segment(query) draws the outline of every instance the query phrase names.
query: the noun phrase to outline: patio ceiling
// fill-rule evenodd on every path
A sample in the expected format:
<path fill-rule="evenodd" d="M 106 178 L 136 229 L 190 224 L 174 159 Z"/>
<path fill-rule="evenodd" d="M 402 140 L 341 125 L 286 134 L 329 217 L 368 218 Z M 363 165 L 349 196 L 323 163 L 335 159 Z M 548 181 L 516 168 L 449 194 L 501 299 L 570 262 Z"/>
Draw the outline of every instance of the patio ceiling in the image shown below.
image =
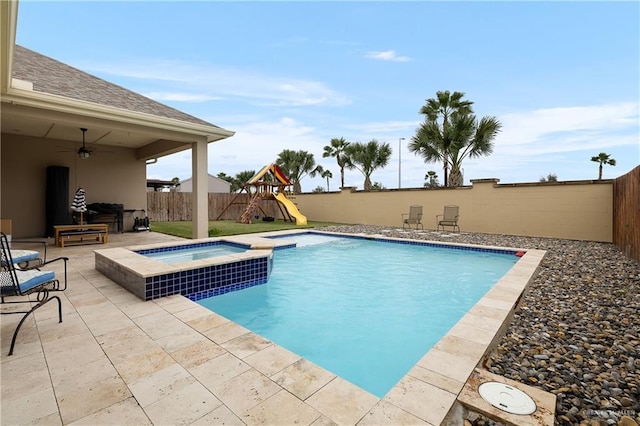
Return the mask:
<path fill-rule="evenodd" d="M 79 128 L 87 128 L 85 141 L 88 148 L 99 146 L 114 146 L 136 150 L 136 157 L 140 159 L 156 158 L 191 148 L 191 144 L 201 138 L 210 141 L 219 140 L 230 136 L 234 133 L 223 129 L 217 129 L 220 135 L 212 135 L 210 129 L 202 129 L 184 128 L 184 123 L 172 123 L 172 120 L 156 120 L 146 123 L 150 117 L 135 117 L 125 112 L 112 110 L 102 114 L 95 112 L 97 105 L 85 106 L 75 111 L 66 112 L 53 110 L 51 104 L 41 108 L 22 104 L 18 101 L 5 102 L 7 97 L 3 94 L 1 124 L 2 132 L 37 138 L 56 143 L 63 141 L 70 141 L 78 144 L 82 142 L 82 133 Z M 120 112 L 125 116 L 118 117 L 115 112 Z"/>

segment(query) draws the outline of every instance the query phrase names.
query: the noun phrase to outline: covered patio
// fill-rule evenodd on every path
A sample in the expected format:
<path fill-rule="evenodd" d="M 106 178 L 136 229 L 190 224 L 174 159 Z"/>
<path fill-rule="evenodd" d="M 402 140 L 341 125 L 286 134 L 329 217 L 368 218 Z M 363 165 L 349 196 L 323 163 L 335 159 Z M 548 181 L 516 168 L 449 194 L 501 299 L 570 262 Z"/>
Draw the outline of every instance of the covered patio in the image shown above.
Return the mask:
<path fill-rule="evenodd" d="M 146 165 L 164 156 L 191 149 L 194 198 L 192 205 L 194 237 L 207 237 L 207 210 L 208 144 L 233 136 L 233 132 L 182 112 L 16 44 L 18 0 L 0 2 L 2 25 L 0 29 L 0 74 L 2 109 L 1 181 L 0 217 L 13 220 L 13 237 L 44 237 L 50 230 L 48 213 L 52 209 L 66 209 L 66 199 L 70 201 L 78 187 L 85 188 L 88 203 L 116 203 L 133 210 L 146 209 Z M 62 168 L 66 177 L 62 188 L 53 198 L 49 194 L 50 180 L 48 174 L 49 167 Z M 62 199 L 57 205 L 51 198 Z"/>

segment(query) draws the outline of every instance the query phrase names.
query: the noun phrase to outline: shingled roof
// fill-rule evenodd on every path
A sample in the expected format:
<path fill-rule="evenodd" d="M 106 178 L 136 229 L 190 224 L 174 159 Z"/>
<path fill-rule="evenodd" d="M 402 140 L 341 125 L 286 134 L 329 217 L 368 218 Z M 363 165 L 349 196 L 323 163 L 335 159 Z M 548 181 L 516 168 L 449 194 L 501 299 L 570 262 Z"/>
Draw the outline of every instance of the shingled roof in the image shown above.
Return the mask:
<path fill-rule="evenodd" d="M 33 91 L 57 95 L 77 100 L 90 102 L 106 106 L 178 120 L 185 122 L 216 127 L 215 125 L 160 103 L 129 90 L 96 77 L 53 59 L 16 44 L 14 53 L 13 74 L 14 78 L 33 83 Z"/>

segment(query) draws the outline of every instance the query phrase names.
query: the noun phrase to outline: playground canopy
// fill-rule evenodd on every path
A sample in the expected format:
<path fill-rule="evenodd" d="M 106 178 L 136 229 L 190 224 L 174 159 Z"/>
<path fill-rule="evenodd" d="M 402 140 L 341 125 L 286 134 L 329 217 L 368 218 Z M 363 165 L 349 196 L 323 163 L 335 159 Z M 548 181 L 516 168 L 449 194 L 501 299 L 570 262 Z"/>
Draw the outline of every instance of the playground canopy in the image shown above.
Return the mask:
<path fill-rule="evenodd" d="M 254 185 L 261 181 L 268 172 L 280 183 L 284 185 L 293 185 L 288 178 L 276 164 L 271 164 L 264 167 L 253 176 L 245 185 Z"/>

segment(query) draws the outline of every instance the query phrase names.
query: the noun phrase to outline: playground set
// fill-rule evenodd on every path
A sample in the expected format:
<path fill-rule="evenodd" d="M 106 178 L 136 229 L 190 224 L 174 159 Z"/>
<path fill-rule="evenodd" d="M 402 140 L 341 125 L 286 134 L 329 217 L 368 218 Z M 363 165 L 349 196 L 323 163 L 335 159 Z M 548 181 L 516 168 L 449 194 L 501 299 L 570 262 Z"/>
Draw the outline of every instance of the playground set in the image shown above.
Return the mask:
<path fill-rule="evenodd" d="M 259 210 L 262 214 L 263 220 L 269 219 L 262 208 L 262 203 L 270 201 L 276 201 L 279 209 L 285 221 L 295 221 L 297 225 L 307 225 L 307 217 L 301 214 L 294 203 L 285 195 L 292 184 L 287 177 L 276 164 L 271 164 L 264 167 L 258 172 L 247 182 L 243 186 L 239 193 L 233 198 L 231 202 L 220 214 L 217 219 L 218 221 L 232 204 L 240 204 L 236 201 L 243 192 L 249 193 L 249 201 L 241 216 L 236 222 L 241 223 L 250 224 Z"/>

